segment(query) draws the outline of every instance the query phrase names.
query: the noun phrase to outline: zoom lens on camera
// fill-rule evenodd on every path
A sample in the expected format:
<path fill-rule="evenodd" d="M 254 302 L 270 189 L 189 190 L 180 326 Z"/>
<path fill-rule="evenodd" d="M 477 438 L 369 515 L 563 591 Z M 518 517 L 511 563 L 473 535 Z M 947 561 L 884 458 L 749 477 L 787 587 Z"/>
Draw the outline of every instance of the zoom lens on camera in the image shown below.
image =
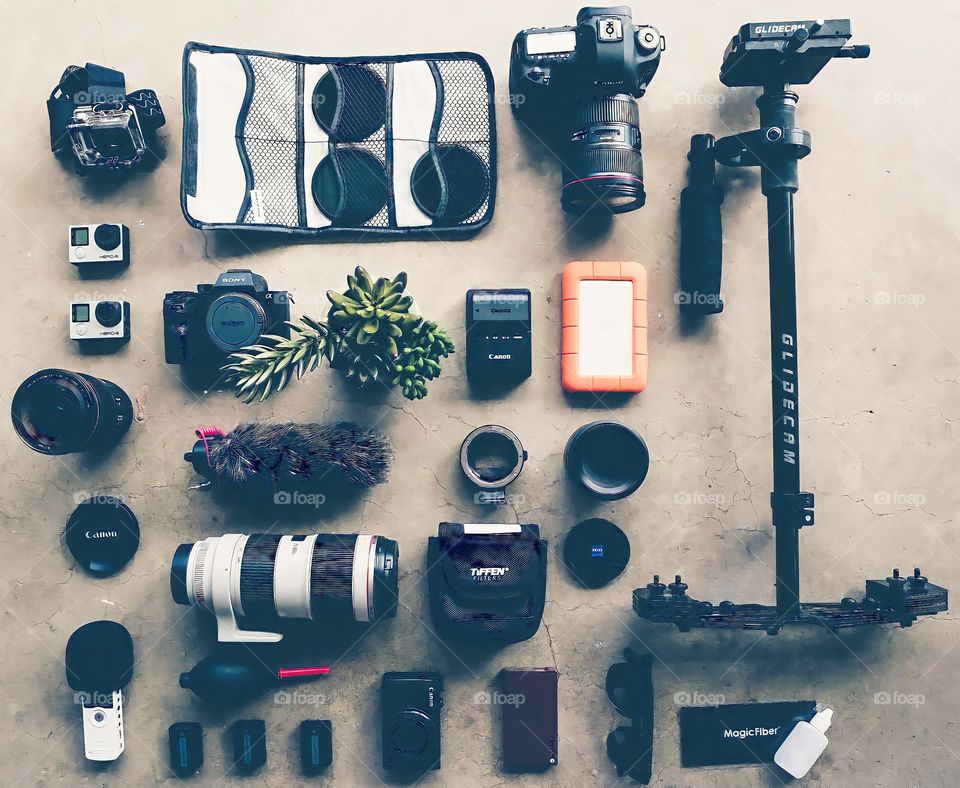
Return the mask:
<path fill-rule="evenodd" d="M 579 11 L 576 26 L 527 29 L 516 35 L 511 55 L 510 86 L 513 108 L 521 120 L 562 154 L 564 171 L 561 204 L 566 211 L 581 213 L 598 207 L 616 213 L 639 209 L 645 202 L 639 111 L 635 100 L 643 96 L 658 67 L 665 42 L 656 27 L 634 24 L 628 7 L 597 8 L 587 7 Z M 548 139 L 554 129 L 567 129 L 567 137 Z"/>

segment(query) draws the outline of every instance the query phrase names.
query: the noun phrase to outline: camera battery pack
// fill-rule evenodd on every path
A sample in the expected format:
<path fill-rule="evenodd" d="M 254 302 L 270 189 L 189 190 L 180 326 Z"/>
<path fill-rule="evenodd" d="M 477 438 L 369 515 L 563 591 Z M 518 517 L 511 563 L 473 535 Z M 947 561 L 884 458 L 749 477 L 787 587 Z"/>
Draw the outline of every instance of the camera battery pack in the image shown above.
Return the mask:
<path fill-rule="evenodd" d="M 473 290 L 467 291 L 466 304 L 466 362 L 468 378 L 473 382 L 520 382 L 532 374 L 531 293 L 525 289 Z"/>
<path fill-rule="evenodd" d="M 505 771 L 518 773 L 542 771 L 558 764 L 558 672 L 552 668 L 519 669 L 507 668 L 500 672 L 500 683 L 503 696 L 502 737 L 503 767 Z"/>

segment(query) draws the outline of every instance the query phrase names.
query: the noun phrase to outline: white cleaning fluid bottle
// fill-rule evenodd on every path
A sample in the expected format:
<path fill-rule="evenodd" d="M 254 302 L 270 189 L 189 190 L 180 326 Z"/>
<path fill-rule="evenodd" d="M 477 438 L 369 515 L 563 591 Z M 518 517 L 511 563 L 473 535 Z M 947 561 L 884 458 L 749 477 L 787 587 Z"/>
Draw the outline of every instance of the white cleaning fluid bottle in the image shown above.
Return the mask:
<path fill-rule="evenodd" d="M 801 721 L 795 726 L 774 755 L 774 762 L 796 779 L 804 777 L 826 748 L 828 742 L 825 732 L 830 727 L 833 711 L 828 708 L 817 713 L 809 722 Z"/>

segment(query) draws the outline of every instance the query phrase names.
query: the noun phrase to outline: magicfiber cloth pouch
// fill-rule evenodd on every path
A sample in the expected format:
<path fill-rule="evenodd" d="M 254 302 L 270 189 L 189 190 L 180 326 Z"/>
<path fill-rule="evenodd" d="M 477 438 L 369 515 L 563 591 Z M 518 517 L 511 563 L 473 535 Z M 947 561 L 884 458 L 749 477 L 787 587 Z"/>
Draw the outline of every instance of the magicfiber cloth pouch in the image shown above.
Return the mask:
<path fill-rule="evenodd" d="M 319 235 L 336 233 L 451 237 L 476 231 L 490 221 L 495 203 L 496 169 L 493 77 L 484 58 L 467 52 L 343 58 L 307 57 L 189 43 L 184 52 L 184 148 L 181 189 L 182 210 L 188 222 L 198 228 L 256 229 Z"/>
<path fill-rule="evenodd" d="M 804 700 L 764 703 L 748 703 L 679 708 L 681 766 L 686 767 L 772 763 L 775 751 L 798 721 L 810 719 L 816 712 L 816 700 Z"/>
<path fill-rule="evenodd" d="M 428 544 L 428 579 L 431 616 L 438 633 L 445 638 L 518 642 L 532 637 L 539 628 L 545 601 L 547 554 L 547 541 L 540 539 L 538 525 L 476 525 L 441 522 L 437 537 L 430 537 Z"/>

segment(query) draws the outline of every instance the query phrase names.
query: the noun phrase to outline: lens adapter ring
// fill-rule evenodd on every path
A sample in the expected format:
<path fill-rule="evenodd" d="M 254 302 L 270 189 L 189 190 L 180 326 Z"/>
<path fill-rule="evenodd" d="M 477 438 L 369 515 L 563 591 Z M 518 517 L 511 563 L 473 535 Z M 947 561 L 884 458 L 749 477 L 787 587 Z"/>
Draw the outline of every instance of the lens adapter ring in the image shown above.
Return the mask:
<path fill-rule="evenodd" d="M 477 428 L 467 435 L 461 446 L 459 454 L 461 467 L 467 479 L 482 491 L 493 493 L 503 493 L 506 487 L 518 478 L 522 470 L 527 454 L 517 436 L 507 428 L 497 425 L 485 425 Z M 483 442 L 497 443 L 508 448 L 513 452 L 512 463 L 504 473 L 491 478 L 489 474 L 482 473 L 472 460 L 471 449 L 480 446 Z"/>

